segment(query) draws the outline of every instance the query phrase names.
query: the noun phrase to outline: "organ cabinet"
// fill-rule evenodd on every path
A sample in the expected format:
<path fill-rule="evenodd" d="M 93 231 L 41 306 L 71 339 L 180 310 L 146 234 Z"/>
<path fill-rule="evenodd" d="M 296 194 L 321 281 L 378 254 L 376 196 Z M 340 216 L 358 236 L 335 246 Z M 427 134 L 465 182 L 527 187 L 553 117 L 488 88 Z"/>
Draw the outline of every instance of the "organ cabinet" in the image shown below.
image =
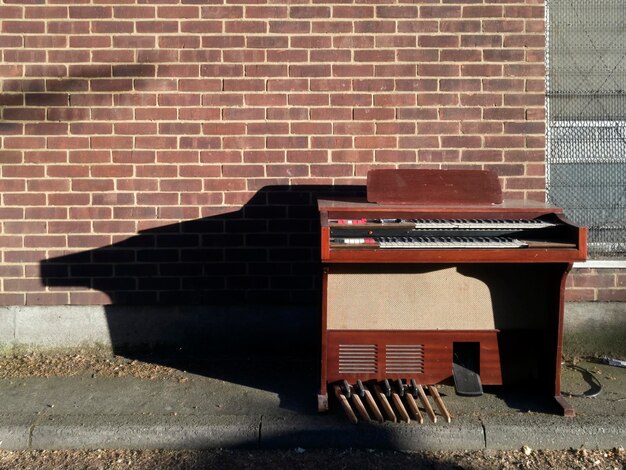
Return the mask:
<path fill-rule="evenodd" d="M 503 199 L 496 173 L 478 170 L 374 170 L 368 174 L 367 199 L 319 200 L 323 297 L 321 379 L 318 408 L 327 411 L 329 393 L 345 405 L 353 393 L 366 391 L 368 401 L 382 389 L 387 397 L 396 383 L 402 391 L 452 381 L 454 364 L 463 362 L 481 385 L 521 385 L 555 397 L 564 415 L 574 416 L 574 410 L 561 395 L 560 378 L 563 320 L 563 299 L 566 276 L 574 262 L 586 260 L 586 229 L 574 226 L 563 217 L 563 210 L 540 202 Z"/>

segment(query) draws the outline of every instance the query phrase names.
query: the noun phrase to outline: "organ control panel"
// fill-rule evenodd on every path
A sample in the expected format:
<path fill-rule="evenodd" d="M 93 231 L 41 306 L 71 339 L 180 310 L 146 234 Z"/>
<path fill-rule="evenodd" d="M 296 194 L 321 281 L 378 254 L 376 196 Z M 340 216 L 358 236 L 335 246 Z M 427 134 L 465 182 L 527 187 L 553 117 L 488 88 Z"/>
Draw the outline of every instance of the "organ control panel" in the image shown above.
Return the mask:
<path fill-rule="evenodd" d="M 464 354 L 471 355 L 472 371 L 484 385 L 533 384 L 533 388 L 553 395 L 565 416 L 575 412 L 560 394 L 560 372 L 565 279 L 574 261 L 586 260 L 586 230 L 565 220 L 562 209 L 535 201 L 503 201 L 495 173 L 470 170 L 379 170 L 368 176 L 368 200 L 318 200 L 321 225 L 321 259 L 323 266 L 322 377 L 318 402 L 320 411 L 328 408 L 328 393 L 346 409 L 353 408 L 365 418 L 367 409 L 351 401 L 359 398 L 379 410 L 396 407 L 396 416 L 410 415 L 409 396 L 423 398 L 419 388 L 429 389 L 438 404 L 436 384 L 451 382 L 457 357 Z M 372 411 L 370 417 L 384 414 Z"/>

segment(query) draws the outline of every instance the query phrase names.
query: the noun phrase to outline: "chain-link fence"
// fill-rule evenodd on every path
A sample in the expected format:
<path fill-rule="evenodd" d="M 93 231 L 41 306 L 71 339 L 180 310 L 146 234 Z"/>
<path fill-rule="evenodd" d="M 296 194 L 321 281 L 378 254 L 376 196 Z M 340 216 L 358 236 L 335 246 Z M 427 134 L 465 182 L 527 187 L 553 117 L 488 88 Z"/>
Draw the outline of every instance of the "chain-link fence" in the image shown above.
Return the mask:
<path fill-rule="evenodd" d="M 548 197 L 551 203 L 565 208 L 567 216 L 576 223 L 589 227 L 589 252 L 593 258 L 626 258 L 626 0 L 547 0 L 547 151 Z"/>

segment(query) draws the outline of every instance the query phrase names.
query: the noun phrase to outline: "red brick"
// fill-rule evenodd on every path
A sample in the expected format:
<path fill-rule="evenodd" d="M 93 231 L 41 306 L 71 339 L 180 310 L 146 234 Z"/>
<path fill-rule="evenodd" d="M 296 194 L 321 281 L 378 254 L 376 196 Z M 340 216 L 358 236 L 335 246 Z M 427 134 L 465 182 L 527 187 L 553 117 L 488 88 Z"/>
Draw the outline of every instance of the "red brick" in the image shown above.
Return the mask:
<path fill-rule="evenodd" d="M 458 136 L 441 136 L 441 146 L 443 147 L 464 149 L 467 148 L 480 148 L 482 145 L 482 139 L 480 136 L 464 135 L 460 135 Z"/>
<path fill-rule="evenodd" d="M 429 91 L 436 91 L 438 87 L 438 81 L 435 79 L 396 79 L 396 90 L 401 91 L 416 91 L 420 92 Z"/>
<path fill-rule="evenodd" d="M 272 162 L 276 163 L 285 162 L 285 152 L 282 150 L 252 150 L 248 151 L 244 151 L 243 158 L 244 163 L 268 163 Z"/>
<path fill-rule="evenodd" d="M 376 16 L 379 18 L 414 18 L 418 16 L 418 10 L 417 6 L 404 5 L 402 6 L 376 6 Z"/>
<path fill-rule="evenodd" d="M 170 21 L 158 20 L 154 21 L 155 20 L 150 20 L 146 21 L 138 21 L 135 23 L 136 31 L 140 33 L 176 33 L 178 30 L 178 22 L 174 21 Z"/>
<path fill-rule="evenodd" d="M 296 136 L 292 137 L 267 137 L 267 148 L 308 148 L 308 138 L 303 136 Z"/>
<path fill-rule="evenodd" d="M 246 36 L 246 47 L 251 48 L 270 49 L 274 48 L 283 49 L 289 47 L 289 38 L 285 36 Z"/>
<path fill-rule="evenodd" d="M 503 17 L 503 7 L 498 5 L 468 5 L 463 7 L 462 14 L 463 18 L 473 18 L 496 17 Z"/>
<path fill-rule="evenodd" d="M 348 21 L 316 21 L 312 23 L 312 33 L 332 33 L 336 34 L 347 33 L 351 33 L 353 30 L 353 23 Z"/>
<path fill-rule="evenodd" d="M 377 107 L 373 108 L 359 108 L 354 110 L 354 120 L 387 120 L 394 119 L 395 115 L 395 110 L 390 108 L 382 108 Z"/>
<path fill-rule="evenodd" d="M 458 47 L 460 42 L 460 36 L 456 35 L 420 35 L 418 38 L 418 46 L 420 47 L 445 48 Z"/>
<path fill-rule="evenodd" d="M 56 292 L 46 292 L 44 293 L 26 293 L 26 305 L 66 305 L 68 301 L 68 293 Z"/>
<path fill-rule="evenodd" d="M 397 145 L 397 137 L 393 136 L 357 136 L 354 140 L 354 144 L 355 148 L 370 148 L 374 149 L 385 148 L 395 148 Z"/>
<path fill-rule="evenodd" d="M 340 50 L 334 49 L 336 50 L 312 50 L 310 53 L 310 62 L 350 62 L 352 59 L 352 52 L 346 49 Z"/>
<path fill-rule="evenodd" d="M 391 50 L 358 50 L 354 51 L 354 60 L 357 62 L 393 62 L 395 59 L 395 51 Z"/>
<path fill-rule="evenodd" d="M 45 147 L 45 138 L 39 137 L 25 137 L 14 136 L 10 137 L 4 137 L 4 149 L 40 149 Z"/>
<path fill-rule="evenodd" d="M 314 19 L 325 18 L 330 18 L 330 7 L 324 6 L 291 6 L 289 10 L 289 16 L 292 18 L 310 18 Z"/>
<path fill-rule="evenodd" d="M 26 193 L 7 193 L 3 195 L 3 201 L 6 206 L 42 206 L 46 204 L 46 198 L 45 194 L 39 193 L 34 193 L 30 194 Z"/>
<path fill-rule="evenodd" d="M 489 62 L 519 62 L 524 60 L 524 50 L 520 49 L 484 49 L 483 52 L 483 60 Z"/>
<path fill-rule="evenodd" d="M 463 121 L 461 124 L 461 132 L 464 134 L 473 134 L 477 135 L 482 134 L 502 134 L 503 124 L 504 123 L 495 121 Z"/>
<path fill-rule="evenodd" d="M 262 177 L 265 173 L 263 165 L 245 164 L 247 165 L 223 165 L 223 175 L 226 177 Z"/>
<path fill-rule="evenodd" d="M 288 134 L 289 130 L 289 124 L 285 122 L 268 122 L 266 123 L 248 123 L 246 129 L 246 133 L 250 135 L 257 135 L 284 134 Z"/>
<path fill-rule="evenodd" d="M 294 122 L 290 124 L 291 134 L 314 135 L 321 134 L 330 134 L 332 131 L 332 124 L 323 122 Z"/>
<path fill-rule="evenodd" d="M 225 33 L 254 33 L 258 34 L 267 32 L 268 26 L 267 22 L 261 21 L 226 21 L 224 27 Z"/>
<path fill-rule="evenodd" d="M 340 36 L 336 36 L 332 38 L 332 47 L 339 49 L 354 49 L 373 48 L 375 45 L 375 40 L 373 36 L 357 35 L 342 35 Z M 303 45 L 303 47 L 316 48 L 331 47 L 331 43 L 330 38 L 322 36 L 315 36 L 316 42 L 309 45 L 310 46 Z M 303 40 L 306 40 L 306 37 L 302 37 Z"/>
<path fill-rule="evenodd" d="M 438 114 L 437 112 L 437 108 L 426 108 L 421 107 L 417 108 L 398 109 L 398 119 L 407 119 L 428 120 L 432 120 L 437 119 Z"/>
<path fill-rule="evenodd" d="M 224 91 L 265 91 L 265 81 L 260 79 L 228 79 L 224 79 L 223 87 Z"/>
<path fill-rule="evenodd" d="M 6 122 L 0 122 L 0 135 L 20 135 L 24 133 L 24 125 L 22 124 Z M 38 126 L 33 129 L 42 129 L 41 124 L 42 123 L 38 123 L 33 126 Z M 28 134 L 40 134 L 43 132 L 30 132 Z"/>
<path fill-rule="evenodd" d="M 419 9 L 419 14 L 421 18 L 452 18 L 461 16 L 461 6 L 439 6 L 421 5 Z"/>
<path fill-rule="evenodd" d="M 361 106 L 371 106 L 373 103 L 371 94 L 366 94 L 348 93 L 346 94 L 335 94 L 331 95 L 331 106 L 348 106 L 352 107 Z"/>
<path fill-rule="evenodd" d="M 374 7 L 370 6 L 362 5 L 354 5 L 347 6 L 341 5 L 333 6 L 332 12 L 332 16 L 336 18 L 348 18 L 352 19 L 361 18 L 374 18 Z"/>
<path fill-rule="evenodd" d="M 232 19 L 243 18 L 243 12 L 244 10 L 242 6 L 229 6 L 212 5 L 208 6 L 201 6 L 201 15 L 203 18 L 226 19 Z"/>
<path fill-rule="evenodd" d="M 595 273 L 587 275 L 581 275 L 579 274 L 572 276 L 573 284 L 574 287 L 603 288 L 611 288 L 615 287 L 615 276 L 612 274 L 602 274 Z"/>
<path fill-rule="evenodd" d="M 597 291 L 597 300 L 607 302 L 626 302 L 626 289 L 601 289 Z"/>
<path fill-rule="evenodd" d="M 24 211 L 24 215 L 25 219 L 38 220 L 65 219 L 67 219 L 67 209 L 60 207 L 27 207 Z"/>
<path fill-rule="evenodd" d="M 419 64 L 418 67 L 418 73 L 420 76 L 441 77 L 460 76 L 460 69 L 458 65 L 454 64 Z"/>
<path fill-rule="evenodd" d="M 391 33 L 395 32 L 396 28 L 396 21 L 388 21 L 378 19 L 374 20 L 358 21 L 354 22 L 354 33 L 379 33 Z"/>
<path fill-rule="evenodd" d="M 481 80 L 475 79 L 441 79 L 440 82 L 440 90 L 443 91 L 464 91 L 462 92 L 481 91 Z"/>
<path fill-rule="evenodd" d="M 292 77 L 327 77 L 331 76 L 331 66 L 326 64 L 315 64 L 311 65 L 307 64 L 308 65 L 290 65 L 289 70 L 289 75 Z"/>
<path fill-rule="evenodd" d="M 374 65 L 358 64 L 332 64 L 332 76 L 337 77 L 365 77 L 374 75 Z"/>
<path fill-rule="evenodd" d="M 459 103 L 458 95 L 450 93 L 420 93 L 417 97 L 417 103 L 421 106 L 457 106 Z"/>
<path fill-rule="evenodd" d="M 330 96 L 326 94 L 317 93 L 319 94 L 308 93 L 310 94 L 288 94 L 288 102 L 290 105 L 301 106 L 326 106 L 330 104 Z"/>
<path fill-rule="evenodd" d="M 161 6 L 157 7 L 157 16 L 160 18 L 172 18 L 176 19 L 189 18 L 200 18 L 200 7 L 196 6 L 188 5 L 178 5 L 176 6 Z"/>
<path fill-rule="evenodd" d="M 248 18 L 288 18 L 288 7 L 284 6 L 246 6 L 245 11 L 245 17 Z"/>
<path fill-rule="evenodd" d="M 27 34 L 40 33 L 45 33 L 45 22 L 41 21 L 18 21 L 4 20 L 2 23 L 2 29 L 1 29 L 3 33 L 23 33 Z"/>
<path fill-rule="evenodd" d="M 324 162 L 328 161 L 327 151 L 323 150 L 290 150 L 286 152 L 286 158 L 287 162 L 306 163 L 315 163 Z"/>
<path fill-rule="evenodd" d="M 245 66 L 245 77 L 286 77 L 288 74 L 288 70 L 287 65 L 281 64 L 251 64 Z"/>
<path fill-rule="evenodd" d="M 216 149 L 221 147 L 221 143 L 219 137 L 195 137 L 182 136 L 180 139 L 180 148 L 185 149 L 205 149 L 212 148 Z"/>
<path fill-rule="evenodd" d="M 308 176 L 309 172 L 309 165 L 291 165 L 287 164 L 285 165 L 267 165 L 267 176 L 272 177 L 303 177 Z"/>
<path fill-rule="evenodd" d="M 269 32 L 273 33 L 284 34 L 298 34 L 309 33 L 311 29 L 311 23 L 307 21 L 291 21 L 287 22 L 283 21 L 271 21 L 269 24 Z M 263 30 L 260 32 L 264 32 L 264 28 Z"/>
<path fill-rule="evenodd" d="M 327 136 L 321 137 L 315 136 L 311 138 L 311 148 L 318 149 L 324 149 L 353 148 L 353 138 L 349 136 Z"/>
<path fill-rule="evenodd" d="M 376 134 L 402 135 L 403 134 L 415 134 L 416 127 L 415 123 L 411 122 L 381 122 L 376 125 Z"/>

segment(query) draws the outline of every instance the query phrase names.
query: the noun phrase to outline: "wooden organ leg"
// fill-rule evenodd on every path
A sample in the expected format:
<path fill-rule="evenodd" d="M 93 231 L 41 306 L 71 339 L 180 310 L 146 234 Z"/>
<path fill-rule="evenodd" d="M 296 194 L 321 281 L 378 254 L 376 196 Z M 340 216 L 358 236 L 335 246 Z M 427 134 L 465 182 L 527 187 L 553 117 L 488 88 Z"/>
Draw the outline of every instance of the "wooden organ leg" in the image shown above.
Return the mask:
<path fill-rule="evenodd" d="M 563 416 L 568 417 L 574 417 L 576 414 L 574 409 L 572 405 L 561 395 L 558 395 L 554 397 L 557 402 L 557 404 L 561 407 L 563 415 Z"/>

